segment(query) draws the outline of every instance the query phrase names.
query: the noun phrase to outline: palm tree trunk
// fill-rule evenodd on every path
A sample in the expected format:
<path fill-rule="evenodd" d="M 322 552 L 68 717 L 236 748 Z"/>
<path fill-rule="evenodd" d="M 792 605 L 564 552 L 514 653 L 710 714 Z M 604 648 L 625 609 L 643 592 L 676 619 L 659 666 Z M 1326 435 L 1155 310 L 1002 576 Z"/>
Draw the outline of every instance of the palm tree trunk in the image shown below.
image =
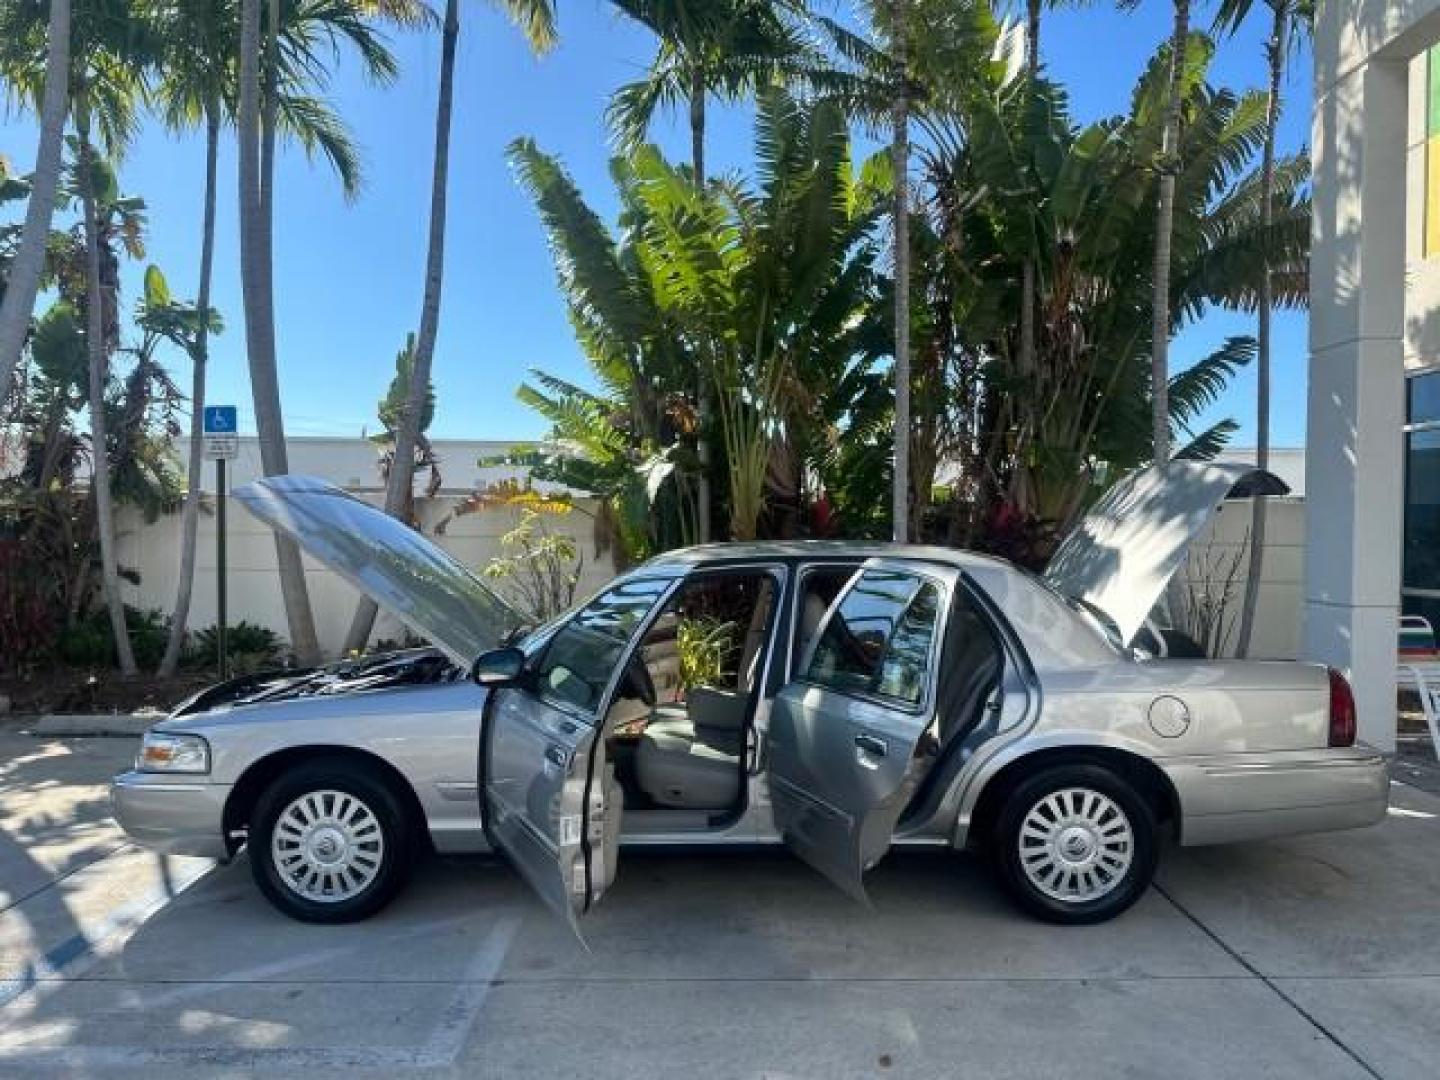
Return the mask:
<path fill-rule="evenodd" d="M 1169 299 L 1172 237 L 1182 102 L 1190 13 L 1189 0 L 1175 0 L 1170 62 L 1170 84 L 1163 131 L 1153 277 L 1151 372 L 1152 376 L 1152 440 L 1154 462 L 1164 464 L 1170 457 L 1168 381 L 1168 350 L 1170 327 Z"/>
<path fill-rule="evenodd" d="M 703 189 L 706 180 L 704 143 L 706 122 L 706 89 L 704 69 L 697 63 L 690 72 L 689 111 L 692 158 L 692 167 L 697 188 Z"/>
<path fill-rule="evenodd" d="M 698 474 L 696 487 L 697 539 L 702 543 L 713 540 L 712 531 L 710 470 L 712 457 L 709 436 L 709 426 L 714 407 L 707 372 L 697 370 L 697 446 Z M 705 163 L 706 95 L 707 91 L 704 68 L 696 63 L 690 73 L 689 112 L 693 173 L 696 186 L 703 191 L 706 182 Z"/>
<path fill-rule="evenodd" d="M 1270 454 L 1271 344 L 1272 285 L 1269 252 L 1269 235 L 1272 228 L 1275 173 L 1275 149 L 1282 77 L 1288 32 L 1288 10 L 1284 3 L 1274 5 L 1274 20 L 1271 38 L 1266 44 L 1269 67 L 1269 96 L 1267 102 L 1265 139 L 1262 155 L 1261 193 L 1261 228 L 1265 254 L 1257 301 L 1257 428 L 1256 461 L 1258 469 L 1268 469 Z M 1263 494 L 1253 497 L 1246 584 L 1238 633 L 1236 655 L 1242 658 L 1249 656 L 1262 573 L 1267 521 L 1267 506 Z"/>
<path fill-rule="evenodd" d="M 205 401 L 208 354 L 208 326 L 214 246 L 219 128 L 219 104 L 216 100 L 206 108 L 206 163 L 201 252 L 197 305 L 200 316 L 192 358 L 191 426 L 186 497 L 182 517 L 182 546 L 176 596 L 166 651 L 156 673 L 163 678 L 172 677 L 178 665 L 187 627 L 193 588 L 199 514 L 203 481 L 203 410 Z"/>
<path fill-rule="evenodd" d="M 247 350 L 263 472 L 266 476 L 287 473 L 288 467 L 275 352 L 270 230 L 263 214 L 261 165 L 260 0 L 241 0 L 239 99 L 237 111 L 240 230 L 243 307 L 245 312 Z M 293 651 L 301 664 L 312 664 L 318 657 L 319 649 L 299 550 L 295 543 L 277 534 L 275 539 L 279 576 Z"/>
<path fill-rule="evenodd" d="M 89 403 L 91 434 L 91 485 L 96 511 L 96 522 L 101 559 L 102 587 L 122 676 L 130 677 L 137 673 L 119 584 L 110 482 L 104 393 L 108 382 L 108 343 L 106 339 L 103 286 L 101 278 L 99 225 L 93 178 L 95 159 L 89 139 L 89 120 L 83 105 L 77 115 L 80 152 L 79 171 L 85 235 L 87 332 L 86 336 L 89 359 Z"/>
<path fill-rule="evenodd" d="M 262 259 L 269 276 L 273 269 L 274 174 L 277 136 L 276 128 L 278 112 L 278 57 L 280 14 L 279 0 L 267 0 L 265 48 L 261 95 L 261 152 L 259 201 L 260 211 L 260 234 L 262 242 Z M 273 288 L 273 283 L 263 291 L 263 300 L 269 309 L 267 317 L 270 323 L 272 340 L 274 335 Z"/>
<path fill-rule="evenodd" d="M 426 272 L 420 324 L 406 402 L 395 433 L 394 451 L 387 481 L 385 511 L 393 517 L 409 516 L 412 511 L 415 452 L 429 390 L 443 286 L 450 139 L 454 89 L 455 59 L 459 31 L 458 0 L 447 0 L 443 23 L 440 79 L 435 122 L 435 137 Z M 372 630 L 378 607 L 367 597 L 361 597 L 345 642 L 345 652 L 364 650 Z"/>
<path fill-rule="evenodd" d="M 1039 62 L 1039 44 L 1041 25 L 1042 5 L 1040 0 L 1027 0 L 1026 14 L 1027 18 L 1027 29 L 1026 46 L 1027 50 L 1026 65 L 1028 71 L 1032 77 L 1038 72 Z"/>
<path fill-rule="evenodd" d="M 1018 367 L 1022 380 L 1029 380 L 1035 369 L 1036 268 L 1034 259 L 1028 252 L 1031 237 L 1026 237 L 1027 254 L 1022 267 L 1019 331 Z M 1027 0 L 1027 68 L 1030 81 L 1029 90 L 1033 94 L 1034 80 L 1038 77 L 1039 59 L 1039 40 L 1041 25 L 1041 0 Z M 1021 505 L 1027 505 L 1028 495 L 1025 482 L 1028 476 L 1026 469 L 1018 468 L 1015 473 L 1017 491 L 1013 493 L 1021 496 Z"/>
<path fill-rule="evenodd" d="M 11 263 L 0 308 L 0 407 L 9 400 L 15 372 L 29 328 L 39 281 L 42 274 L 62 162 L 65 123 L 69 105 L 69 77 L 71 34 L 70 0 L 51 0 L 48 25 L 48 48 L 45 81 L 40 118 L 40 136 L 32 185 L 18 250 Z"/>
<path fill-rule="evenodd" d="M 894 367 L 895 393 L 894 471 L 892 490 L 893 540 L 899 544 L 909 541 L 910 339 L 909 278 L 910 274 L 908 185 L 908 75 L 905 42 L 906 6 L 904 0 L 891 0 L 892 35 L 900 74 L 900 83 L 892 103 L 894 194 L 894 251 L 895 295 L 894 326 L 895 344 Z"/>

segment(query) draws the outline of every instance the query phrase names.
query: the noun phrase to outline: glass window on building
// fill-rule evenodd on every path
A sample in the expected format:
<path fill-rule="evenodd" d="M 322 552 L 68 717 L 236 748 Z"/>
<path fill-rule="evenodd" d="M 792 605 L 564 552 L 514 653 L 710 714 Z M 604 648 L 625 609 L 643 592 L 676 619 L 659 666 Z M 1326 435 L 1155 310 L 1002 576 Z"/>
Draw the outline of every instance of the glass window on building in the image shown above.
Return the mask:
<path fill-rule="evenodd" d="M 1440 256 L 1440 43 L 1430 47 L 1425 54 L 1426 74 L 1424 239 L 1423 254 L 1425 258 Z"/>
<path fill-rule="evenodd" d="M 1407 411 L 1405 433 L 1405 502 L 1403 548 L 1402 609 L 1404 613 L 1425 616 L 1435 628 L 1440 629 L 1440 371 L 1413 377 L 1407 380 Z"/>

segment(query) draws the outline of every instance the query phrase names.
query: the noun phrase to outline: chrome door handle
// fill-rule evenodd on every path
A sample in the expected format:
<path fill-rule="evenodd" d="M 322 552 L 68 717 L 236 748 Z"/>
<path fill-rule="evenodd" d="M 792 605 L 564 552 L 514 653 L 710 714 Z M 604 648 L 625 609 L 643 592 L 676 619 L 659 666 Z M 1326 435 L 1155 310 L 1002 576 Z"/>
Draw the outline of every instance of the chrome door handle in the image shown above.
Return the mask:
<path fill-rule="evenodd" d="M 570 760 L 570 756 L 567 748 L 559 745 L 551 745 L 546 748 L 544 754 L 545 758 L 553 764 L 561 768 L 567 767 Z"/>
<path fill-rule="evenodd" d="M 856 747 L 872 755 L 882 757 L 887 755 L 889 745 L 883 740 L 873 735 L 863 732 L 855 735 L 854 742 Z"/>

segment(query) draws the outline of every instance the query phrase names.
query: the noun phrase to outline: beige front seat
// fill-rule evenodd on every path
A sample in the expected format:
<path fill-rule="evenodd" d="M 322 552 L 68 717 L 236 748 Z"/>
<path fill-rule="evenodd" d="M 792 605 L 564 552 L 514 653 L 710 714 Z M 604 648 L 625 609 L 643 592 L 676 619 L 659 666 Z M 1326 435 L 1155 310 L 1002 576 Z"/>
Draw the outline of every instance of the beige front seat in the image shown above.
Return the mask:
<path fill-rule="evenodd" d="M 739 801 L 743 779 L 741 764 L 745 721 L 751 696 L 751 688 L 759 685 L 765 631 L 769 621 L 770 600 L 768 590 L 752 615 L 741 654 L 735 690 L 706 687 L 690 688 L 683 709 L 659 707 L 642 735 L 635 757 L 637 783 L 658 805 L 679 809 L 720 810 L 729 808 Z"/>
<path fill-rule="evenodd" d="M 640 787 L 660 806 L 685 809 L 720 810 L 734 805 L 738 800 L 741 788 L 740 756 L 743 743 L 741 726 L 729 730 L 696 726 L 686 715 L 658 716 L 647 725 L 636 753 L 636 777 Z M 692 694 L 704 694 L 702 688 Z"/>

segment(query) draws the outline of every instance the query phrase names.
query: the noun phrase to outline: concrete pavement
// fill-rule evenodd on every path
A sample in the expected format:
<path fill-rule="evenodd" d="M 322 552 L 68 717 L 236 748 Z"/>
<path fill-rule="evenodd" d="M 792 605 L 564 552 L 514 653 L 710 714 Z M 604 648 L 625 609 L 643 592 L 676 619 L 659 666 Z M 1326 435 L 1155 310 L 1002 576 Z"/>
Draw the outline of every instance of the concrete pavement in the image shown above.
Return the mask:
<path fill-rule="evenodd" d="M 244 864 L 210 870 L 190 859 L 162 867 L 115 835 L 84 776 L 123 762 L 130 744 L 49 743 L 77 761 L 40 761 L 0 775 L 3 888 L 15 865 L 29 877 L 0 920 L 0 984 L 10 979 L 9 1003 L 0 1008 L 0 1076 L 144 1074 L 148 1076 L 355 1075 L 634 1077 L 1076 1076 L 1433 1078 L 1440 1044 L 1440 798 L 1399 787 L 1393 816 L 1378 829 L 1235 848 L 1168 852 L 1158 886 L 1120 921 L 1083 930 L 1046 927 L 1015 914 L 974 859 L 913 853 L 891 857 L 873 876 L 871 911 L 852 903 L 783 852 L 627 853 L 617 886 L 586 924 L 586 946 L 573 941 L 502 864 L 481 860 L 431 863 L 394 907 L 367 924 L 322 929 L 285 920 L 258 898 Z M 52 956 L 67 934 L 88 943 Z M 14 761 L 12 744 L 0 737 L 0 762 Z M 40 847 L 14 863 L 14 847 Z M 59 768 L 71 782 L 40 780 Z"/>

